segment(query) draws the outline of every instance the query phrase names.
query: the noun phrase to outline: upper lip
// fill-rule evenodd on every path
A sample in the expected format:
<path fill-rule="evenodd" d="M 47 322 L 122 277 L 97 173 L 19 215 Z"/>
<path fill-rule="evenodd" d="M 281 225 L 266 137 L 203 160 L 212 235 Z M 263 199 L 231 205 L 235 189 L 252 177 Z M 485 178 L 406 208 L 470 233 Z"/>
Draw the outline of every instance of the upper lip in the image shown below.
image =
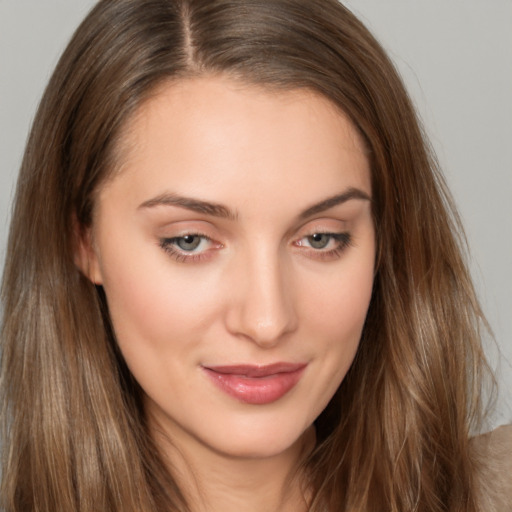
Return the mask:
<path fill-rule="evenodd" d="M 265 377 L 281 373 L 290 373 L 300 370 L 306 366 L 306 363 L 297 363 L 280 362 L 272 364 L 264 365 L 238 364 L 232 365 L 204 366 L 204 368 L 221 374 L 230 374 L 252 378 Z"/>

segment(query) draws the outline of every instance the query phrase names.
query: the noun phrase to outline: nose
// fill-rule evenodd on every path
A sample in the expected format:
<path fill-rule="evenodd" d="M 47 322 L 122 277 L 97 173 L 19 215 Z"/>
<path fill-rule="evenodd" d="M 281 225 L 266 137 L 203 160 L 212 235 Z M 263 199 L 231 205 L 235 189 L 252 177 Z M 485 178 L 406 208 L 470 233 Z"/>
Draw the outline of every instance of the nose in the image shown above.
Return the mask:
<path fill-rule="evenodd" d="M 268 254 L 261 254 L 240 263 L 231 284 L 232 288 L 231 299 L 226 322 L 228 331 L 237 336 L 246 338 L 263 348 L 270 348 L 276 345 L 288 334 L 294 331 L 297 327 L 297 319 L 295 304 L 295 299 L 289 271 L 285 262 L 280 261 L 278 256 Z"/>

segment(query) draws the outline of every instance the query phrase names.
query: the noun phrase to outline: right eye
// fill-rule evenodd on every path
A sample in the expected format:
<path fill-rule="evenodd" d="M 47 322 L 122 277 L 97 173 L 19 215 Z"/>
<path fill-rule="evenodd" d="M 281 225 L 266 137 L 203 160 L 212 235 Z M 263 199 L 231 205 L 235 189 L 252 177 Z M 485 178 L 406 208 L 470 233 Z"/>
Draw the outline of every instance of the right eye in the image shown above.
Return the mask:
<path fill-rule="evenodd" d="M 195 262 L 199 261 L 206 256 L 209 251 L 213 249 L 217 249 L 222 247 L 222 245 L 211 240 L 208 236 L 198 233 L 188 233 L 177 237 L 164 238 L 160 239 L 159 245 L 177 261 L 182 262 Z"/>

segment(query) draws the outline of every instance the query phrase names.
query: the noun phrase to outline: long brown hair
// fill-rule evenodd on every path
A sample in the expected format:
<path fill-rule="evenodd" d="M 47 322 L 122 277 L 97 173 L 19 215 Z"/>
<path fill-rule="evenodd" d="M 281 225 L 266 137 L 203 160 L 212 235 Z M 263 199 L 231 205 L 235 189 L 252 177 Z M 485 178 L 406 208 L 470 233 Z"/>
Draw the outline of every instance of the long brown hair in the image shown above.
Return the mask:
<path fill-rule="evenodd" d="M 443 181 L 398 74 L 375 39 L 348 10 L 335 0 L 105 0 L 98 3 L 76 32 L 52 76 L 34 122 L 19 176 L 2 287 L 3 306 L 1 388 L 3 434 L 1 506 L 6 512 L 47 511 L 186 511 L 186 503 L 148 434 L 140 402 L 140 391 L 118 353 L 102 291 L 78 272 L 73 260 L 77 232 L 91 225 L 97 188 L 115 171 L 122 129 L 139 106 L 165 81 L 204 74 L 220 74 L 272 89 L 308 88 L 321 93 L 348 114 L 366 142 L 372 170 L 373 203 L 378 251 L 373 295 L 358 354 L 345 380 L 317 422 L 317 446 L 305 464 L 313 511 L 477 511 L 468 443 L 469 431 L 480 415 L 480 378 L 486 367 L 480 344 L 480 326 L 485 324 L 462 255 L 459 223 Z"/>

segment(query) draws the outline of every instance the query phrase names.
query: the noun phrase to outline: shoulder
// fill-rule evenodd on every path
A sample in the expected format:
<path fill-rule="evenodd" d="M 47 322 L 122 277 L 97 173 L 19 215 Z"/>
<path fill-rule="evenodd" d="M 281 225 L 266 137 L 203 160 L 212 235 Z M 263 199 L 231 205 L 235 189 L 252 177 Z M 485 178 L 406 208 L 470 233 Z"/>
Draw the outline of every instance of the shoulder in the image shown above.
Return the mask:
<path fill-rule="evenodd" d="M 474 437 L 470 443 L 475 463 L 475 474 L 481 508 L 487 512 L 510 512 L 512 508 L 512 424 L 498 428 L 488 433 Z"/>

